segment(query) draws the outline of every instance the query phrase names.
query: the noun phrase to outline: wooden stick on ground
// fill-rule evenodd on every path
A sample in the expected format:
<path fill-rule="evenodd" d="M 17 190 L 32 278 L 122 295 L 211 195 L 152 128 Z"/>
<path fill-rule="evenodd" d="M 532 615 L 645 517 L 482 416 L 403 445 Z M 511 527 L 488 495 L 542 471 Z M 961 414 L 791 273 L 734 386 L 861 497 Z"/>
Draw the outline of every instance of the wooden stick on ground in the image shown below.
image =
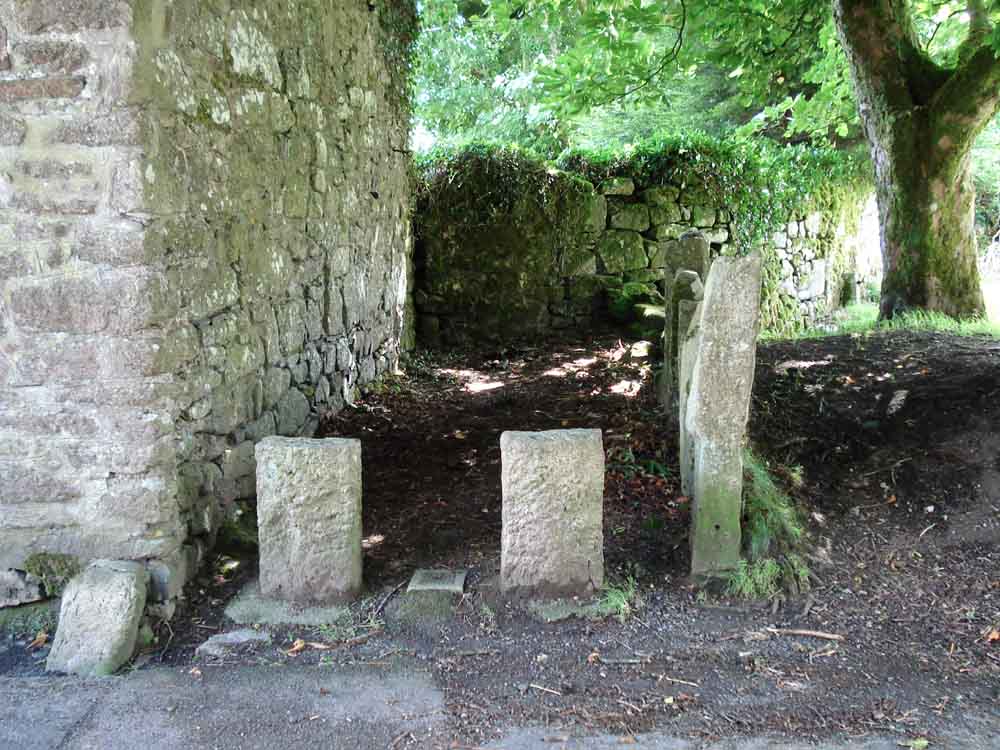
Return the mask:
<path fill-rule="evenodd" d="M 774 635 L 811 637 L 816 638 L 835 641 L 845 641 L 845 636 L 838 634 L 828 633 L 814 630 L 798 629 L 764 628 L 766 631 Z"/>

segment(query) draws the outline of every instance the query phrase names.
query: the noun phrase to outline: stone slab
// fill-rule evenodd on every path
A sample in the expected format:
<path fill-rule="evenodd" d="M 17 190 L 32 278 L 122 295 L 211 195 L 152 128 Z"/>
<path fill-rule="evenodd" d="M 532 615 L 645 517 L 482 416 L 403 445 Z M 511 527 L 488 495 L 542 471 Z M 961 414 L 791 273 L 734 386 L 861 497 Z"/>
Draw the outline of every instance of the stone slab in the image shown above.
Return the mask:
<path fill-rule="evenodd" d="M 235 623 L 243 625 L 256 624 L 277 625 L 290 624 L 308 626 L 317 626 L 337 623 L 349 615 L 349 607 L 342 605 L 318 606 L 303 606 L 262 596 L 260 592 L 258 581 L 251 581 L 243 587 L 225 608 L 225 615 Z"/>
<path fill-rule="evenodd" d="M 740 561 L 743 471 L 742 455 L 755 367 L 761 282 L 761 257 L 754 255 L 744 258 L 719 258 L 711 265 L 698 315 L 698 334 L 687 343 L 694 357 L 684 418 L 689 451 L 686 460 L 693 460 L 693 473 L 689 474 L 688 485 L 693 498 L 691 539 L 692 557 L 692 575 L 696 580 L 726 576 Z"/>
<path fill-rule="evenodd" d="M 131 562 L 99 560 L 92 563 L 68 584 L 63 594 L 58 627 L 46 667 L 48 671 L 66 672 L 84 676 L 102 676 L 112 674 L 131 659 L 135 650 L 138 632 L 146 600 L 148 573 L 142 564 Z"/>
<path fill-rule="evenodd" d="M 406 589 L 407 593 L 422 591 L 439 591 L 460 594 L 464 592 L 467 570 L 453 570 L 419 569 L 413 575 Z"/>
<path fill-rule="evenodd" d="M 355 599 L 362 588 L 362 481 L 361 442 L 354 439 L 319 439 L 268 437 L 257 444 L 255 452 L 257 463 L 258 521 L 260 553 L 260 589 L 263 596 L 305 605 L 310 604 L 325 605 Z"/>
<path fill-rule="evenodd" d="M 545 597 L 589 595 L 600 589 L 604 580 L 603 530 L 604 454 L 601 431 L 595 428 L 541 432 L 504 432 L 501 437 L 503 506 L 502 510 L 501 591 L 508 596 Z"/>

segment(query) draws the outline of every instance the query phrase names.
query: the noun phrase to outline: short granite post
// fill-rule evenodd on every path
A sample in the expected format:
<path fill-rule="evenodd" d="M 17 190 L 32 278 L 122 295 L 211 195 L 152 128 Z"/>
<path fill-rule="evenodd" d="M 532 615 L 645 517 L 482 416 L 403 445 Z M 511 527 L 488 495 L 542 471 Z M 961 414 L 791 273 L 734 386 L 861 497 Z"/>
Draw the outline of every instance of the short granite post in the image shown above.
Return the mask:
<path fill-rule="evenodd" d="M 742 456 L 754 375 L 761 281 L 761 257 L 754 255 L 746 258 L 718 258 L 709 273 L 699 313 L 697 338 L 699 342 L 692 368 L 684 418 L 687 431 L 693 440 L 693 496 L 691 542 L 692 554 L 692 576 L 696 579 L 708 579 L 725 576 L 740 560 L 743 471 Z"/>
<path fill-rule="evenodd" d="M 318 439 L 267 437 L 256 445 L 259 544 L 260 548 L 260 592 L 263 597 L 303 604 L 329 604 L 356 598 L 362 587 L 362 470 L 360 441 L 353 439 Z"/>
<path fill-rule="evenodd" d="M 601 430 L 595 429 L 573 429 L 542 432 L 504 432 L 501 437 L 502 471 L 502 513 L 501 590 L 508 595 L 541 598 L 592 594 L 604 585 L 603 527 L 604 454 Z"/>
<path fill-rule="evenodd" d="M 58 626 L 52 648 L 46 663 L 46 670 L 86 676 L 104 676 L 112 674 L 132 658 L 147 597 L 148 574 L 142 563 L 104 560 L 93 562 L 69 582 L 63 593 Z"/>

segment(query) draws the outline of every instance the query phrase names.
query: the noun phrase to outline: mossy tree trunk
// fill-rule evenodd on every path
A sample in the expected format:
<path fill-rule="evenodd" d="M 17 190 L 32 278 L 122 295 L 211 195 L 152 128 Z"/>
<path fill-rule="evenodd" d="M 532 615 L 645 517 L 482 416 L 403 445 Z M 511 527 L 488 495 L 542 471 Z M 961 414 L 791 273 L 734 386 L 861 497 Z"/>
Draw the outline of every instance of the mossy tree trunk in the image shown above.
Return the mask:
<path fill-rule="evenodd" d="M 883 319 L 908 308 L 923 308 L 963 318 L 983 314 L 984 306 L 978 271 L 970 156 L 975 139 L 1000 108 L 1000 63 L 988 43 L 991 27 L 983 0 L 969 0 L 970 29 L 953 68 L 936 64 L 921 48 L 907 0 L 834 0 L 835 17 L 842 44 L 850 61 L 863 124 L 874 162 L 881 226 L 884 275 L 880 308 Z"/>

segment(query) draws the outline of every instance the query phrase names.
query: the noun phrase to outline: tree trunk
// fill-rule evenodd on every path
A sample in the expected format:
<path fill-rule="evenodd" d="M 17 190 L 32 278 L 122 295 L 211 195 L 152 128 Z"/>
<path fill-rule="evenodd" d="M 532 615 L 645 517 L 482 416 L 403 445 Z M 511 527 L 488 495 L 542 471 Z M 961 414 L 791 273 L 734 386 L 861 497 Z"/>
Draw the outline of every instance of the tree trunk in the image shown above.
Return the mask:
<path fill-rule="evenodd" d="M 942 68 L 923 53 L 905 0 L 834 0 L 835 18 L 841 42 L 849 59 L 863 125 L 875 166 L 884 271 L 880 315 L 886 319 L 905 309 L 920 308 L 963 318 L 982 315 L 985 311 L 978 272 L 970 157 L 972 144 L 1000 106 L 1000 65 L 989 46 L 979 44 L 981 34 L 970 36 L 963 60 L 956 68 Z"/>
<path fill-rule="evenodd" d="M 893 129 L 899 131 L 887 139 L 869 139 L 875 164 L 877 196 L 881 222 L 881 241 L 884 275 L 881 293 L 880 318 L 890 318 L 906 309 L 917 308 L 941 312 L 959 319 L 981 315 L 985 312 L 977 262 L 978 252 L 974 221 L 975 194 L 972 182 L 970 153 L 942 155 L 934 140 L 933 128 L 918 110 L 902 118 L 885 113 L 875 119 L 902 122 Z M 880 130 L 877 124 L 865 125 L 869 133 Z"/>

